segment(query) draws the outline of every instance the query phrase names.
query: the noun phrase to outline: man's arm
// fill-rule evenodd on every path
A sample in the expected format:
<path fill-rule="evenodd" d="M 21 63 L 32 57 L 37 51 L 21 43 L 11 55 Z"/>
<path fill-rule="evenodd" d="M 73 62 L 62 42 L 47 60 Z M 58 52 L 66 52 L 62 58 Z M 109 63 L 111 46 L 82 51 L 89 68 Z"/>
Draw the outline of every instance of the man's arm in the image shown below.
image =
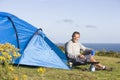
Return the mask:
<path fill-rule="evenodd" d="M 86 51 L 85 50 L 88 48 L 84 46 L 85 45 L 80 44 L 80 50 Z"/>

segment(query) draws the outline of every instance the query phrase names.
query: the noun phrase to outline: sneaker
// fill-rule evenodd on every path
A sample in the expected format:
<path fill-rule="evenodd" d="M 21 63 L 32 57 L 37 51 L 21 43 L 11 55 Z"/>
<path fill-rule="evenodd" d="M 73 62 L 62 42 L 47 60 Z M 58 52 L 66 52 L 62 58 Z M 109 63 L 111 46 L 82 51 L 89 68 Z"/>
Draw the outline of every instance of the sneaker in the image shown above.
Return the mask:
<path fill-rule="evenodd" d="M 112 68 L 106 67 L 102 70 L 111 71 L 112 71 Z"/>

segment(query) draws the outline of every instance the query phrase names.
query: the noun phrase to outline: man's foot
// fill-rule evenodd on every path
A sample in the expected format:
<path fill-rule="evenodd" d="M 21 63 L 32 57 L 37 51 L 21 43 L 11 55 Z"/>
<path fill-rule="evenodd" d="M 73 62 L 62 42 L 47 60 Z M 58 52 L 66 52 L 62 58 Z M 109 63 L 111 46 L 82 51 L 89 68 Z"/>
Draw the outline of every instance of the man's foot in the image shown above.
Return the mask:
<path fill-rule="evenodd" d="M 111 71 L 112 71 L 112 68 L 108 67 L 106 67 L 102 70 Z"/>

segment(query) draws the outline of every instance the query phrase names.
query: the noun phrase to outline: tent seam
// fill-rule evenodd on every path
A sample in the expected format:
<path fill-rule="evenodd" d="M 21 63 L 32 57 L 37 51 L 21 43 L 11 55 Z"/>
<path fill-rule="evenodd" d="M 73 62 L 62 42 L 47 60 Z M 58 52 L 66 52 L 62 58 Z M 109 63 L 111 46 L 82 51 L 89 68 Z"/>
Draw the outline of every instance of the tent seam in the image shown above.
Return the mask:
<path fill-rule="evenodd" d="M 19 39 L 18 38 L 18 34 L 16 33 L 18 33 L 14 23 L 10 17 L 8 16 L 7 16 L 11 23 L 15 32 L 17 41 L 17 46 L 19 50 L 20 48 Z"/>

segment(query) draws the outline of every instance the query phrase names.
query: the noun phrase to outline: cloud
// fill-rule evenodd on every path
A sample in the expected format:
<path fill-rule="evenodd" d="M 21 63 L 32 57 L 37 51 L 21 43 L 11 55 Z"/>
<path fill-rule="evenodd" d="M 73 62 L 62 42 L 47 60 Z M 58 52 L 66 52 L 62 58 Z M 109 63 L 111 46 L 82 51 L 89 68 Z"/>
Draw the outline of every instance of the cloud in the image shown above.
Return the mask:
<path fill-rule="evenodd" d="M 75 22 L 71 19 L 64 19 L 56 22 L 61 23 L 67 23 L 71 24 Z"/>
<path fill-rule="evenodd" d="M 64 19 L 63 22 L 68 23 L 73 23 L 74 21 L 70 19 Z"/>
<path fill-rule="evenodd" d="M 96 26 L 92 25 L 87 25 L 84 27 L 89 28 L 98 28 Z"/>

